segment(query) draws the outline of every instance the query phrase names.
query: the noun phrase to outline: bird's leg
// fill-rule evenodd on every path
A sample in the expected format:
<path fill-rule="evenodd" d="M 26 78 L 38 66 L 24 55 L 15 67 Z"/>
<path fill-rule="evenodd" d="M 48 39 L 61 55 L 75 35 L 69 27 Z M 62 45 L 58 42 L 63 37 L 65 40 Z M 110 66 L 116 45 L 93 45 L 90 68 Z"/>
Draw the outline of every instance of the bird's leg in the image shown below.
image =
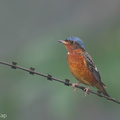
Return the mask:
<path fill-rule="evenodd" d="M 89 85 L 88 87 L 84 89 L 85 91 L 85 96 L 88 94 L 90 87 Z"/>
<path fill-rule="evenodd" d="M 76 92 L 77 88 L 75 86 L 80 84 L 80 82 L 76 83 L 73 83 L 72 86 L 74 88 L 74 92 Z"/>

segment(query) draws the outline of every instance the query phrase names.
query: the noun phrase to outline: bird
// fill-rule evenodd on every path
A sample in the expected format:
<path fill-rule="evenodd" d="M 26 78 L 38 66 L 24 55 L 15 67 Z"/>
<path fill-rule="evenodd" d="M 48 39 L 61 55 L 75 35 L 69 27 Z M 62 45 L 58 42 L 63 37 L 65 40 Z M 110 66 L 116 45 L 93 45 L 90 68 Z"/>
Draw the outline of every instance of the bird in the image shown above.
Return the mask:
<path fill-rule="evenodd" d="M 66 48 L 68 52 L 67 54 L 67 58 L 68 64 L 70 71 L 75 78 L 79 81 L 78 83 L 74 83 L 73 82 L 72 87 L 74 87 L 74 91 L 76 91 L 76 87 L 75 86 L 80 84 L 81 83 L 86 85 L 89 86 L 84 89 L 85 91 L 85 97 L 89 92 L 90 86 L 95 87 L 99 92 L 108 97 L 110 97 L 108 93 L 107 92 L 104 87 L 107 86 L 101 81 L 101 77 L 100 74 L 91 57 L 86 50 L 83 42 L 79 37 L 68 37 L 67 39 L 63 40 L 59 40 L 60 43 L 63 43 Z"/>

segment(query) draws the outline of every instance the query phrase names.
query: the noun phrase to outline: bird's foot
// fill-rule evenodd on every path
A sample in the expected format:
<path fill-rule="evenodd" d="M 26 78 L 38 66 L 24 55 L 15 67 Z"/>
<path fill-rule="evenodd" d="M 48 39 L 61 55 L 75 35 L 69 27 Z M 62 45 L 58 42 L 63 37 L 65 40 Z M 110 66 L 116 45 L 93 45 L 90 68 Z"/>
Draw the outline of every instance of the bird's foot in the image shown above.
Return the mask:
<path fill-rule="evenodd" d="M 74 92 L 76 92 L 77 88 L 75 86 L 80 84 L 80 82 L 78 83 L 73 83 L 72 86 L 74 88 Z"/>
<path fill-rule="evenodd" d="M 85 90 L 85 97 L 89 92 L 90 86 L 89 86 L 83 90 Z"/>

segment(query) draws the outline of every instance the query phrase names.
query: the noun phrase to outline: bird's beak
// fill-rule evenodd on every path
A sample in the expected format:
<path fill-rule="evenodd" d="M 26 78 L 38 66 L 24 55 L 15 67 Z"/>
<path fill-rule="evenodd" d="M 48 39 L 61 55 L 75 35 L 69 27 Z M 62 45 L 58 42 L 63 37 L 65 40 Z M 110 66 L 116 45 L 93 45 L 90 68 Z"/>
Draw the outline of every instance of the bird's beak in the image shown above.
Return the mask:
<path fill-rule="evenodd" d="M 66 41 L 64 40 L 58 40 L 58 42 L 65 44 L 66 44 Z"/>

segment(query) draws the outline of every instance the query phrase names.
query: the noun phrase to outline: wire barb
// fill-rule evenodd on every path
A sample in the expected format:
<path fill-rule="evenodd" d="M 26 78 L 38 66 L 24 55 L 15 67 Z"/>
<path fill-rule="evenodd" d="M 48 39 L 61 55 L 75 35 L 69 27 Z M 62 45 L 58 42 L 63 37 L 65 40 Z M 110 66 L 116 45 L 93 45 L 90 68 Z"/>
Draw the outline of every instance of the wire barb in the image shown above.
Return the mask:
<path fill-rule="evenodd" d="M 47 75 L 43 74 L 39 72 L 35 72 L 35 68 L 31 67 L 29 68 L 31 69 L 24 68 L 16 65 L 18 64 L 16 62 L 12 62 L 12 64 L 6 62 L 0 61 L 0 64 L 7 65 L 5 66 L 10 66 L 11 68 L 16 69 L 16 68 L 30 73 L 32 75 L 36 74 L 37 75 L 44 77 L 48 78 L 47 79 L 52 81 L 53 80 L 64 84 L 68 86 L 72 86 L 72 82 L 71 84 L 70 81 L 71 80 L 65 79 L 65 81 L 54 77 L 49 74 Z M 88 92 L 98 96 L 101 97 L 102 97 L 110 101 L 120 104 L 120 102 L 115 99 L 104 95 L 99 92 L 95 92 L 91 90 L 88 90 Z M 76 85 L 76 88 L 78 88 L 84 91 L 85 87 Z"/>
<path fill-rule="evenodd" d="M 67 86 L 71 85 L 69 84 L 70 80 L 69 79 L 65 79 L 65 83 L 63 83 Z"/>
<path fill-rule="evenodd" d="M 51 81 L 52 81 L 52 76 L 49 74 L 48 73 L 47 79 Z"/>
<path fill-rule="evenodd" d="M 17 67 L 16 68 L 17 63 L 16 62 L 12 62 L 12 64 L 11 68 L 16 69 Z"/>
<path fill-rule="evenodd" d="M 33 75 L 36 74 L 34 73 L 35 69 L 36 68 L 31 67 L 30 68 L 30 72 L 29 73 Z"/>

